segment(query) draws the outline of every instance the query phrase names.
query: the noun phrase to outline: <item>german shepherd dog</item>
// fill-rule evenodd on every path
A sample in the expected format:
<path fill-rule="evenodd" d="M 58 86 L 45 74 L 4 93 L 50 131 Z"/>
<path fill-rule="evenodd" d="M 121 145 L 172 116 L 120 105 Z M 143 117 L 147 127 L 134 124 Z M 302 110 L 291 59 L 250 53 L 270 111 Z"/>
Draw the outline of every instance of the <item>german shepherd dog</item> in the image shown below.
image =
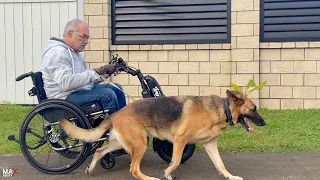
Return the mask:
<path fill-rule="evenodd" d="M 227 171 L 218 152 L 217 143 L 218 137 L 227 126 L 229 124 L 234 125 L 240 122 L 247 132 L 253 133 L 253 129 L 250 124 L 249 119 L 257 126 L 264 126 L 265 122 L 261 116 L 257 113 L 255 104 L 247 97 L 243 93 L 226 90 L 227 98 L 221 98 L 215 95 L 209 96 L 172 96 L 140 99 L 135 101 L 118 111 L 112 114 L 97 127 L 93 129 L 83 129 L 75 126 L 67 120 L 61 120 L 60 125 L 66 132 L 74 137 L 87 142 L 92 142 L 100 138 L 108 130 L 110 130 L 110 139 L 106 145 L 96 150 L 90 165 L 84 172 L 89 175 L 94 169 L 98 160 L 107 153 L 124 148 L 129 154 L 131 159 L 131 164 L 130 171 L 135 178 L 146 180 L 160 180 L 157 178 L 147 176 L 140 171 L 140 163 L 147 148 L 147 135 L 149 134 L 162 140 L 167 140 L 173 143 L 173 150 L 171 163 L 164 171 L 164 177 L 169 180 L 173 180 L 170 174 L 181 164 L 181 158 L 185 145 L 198 142 L 202 143 L 217 170 L 228 179 L 237 180 L 242 180 L 242 178 L 231 174 Z"/>

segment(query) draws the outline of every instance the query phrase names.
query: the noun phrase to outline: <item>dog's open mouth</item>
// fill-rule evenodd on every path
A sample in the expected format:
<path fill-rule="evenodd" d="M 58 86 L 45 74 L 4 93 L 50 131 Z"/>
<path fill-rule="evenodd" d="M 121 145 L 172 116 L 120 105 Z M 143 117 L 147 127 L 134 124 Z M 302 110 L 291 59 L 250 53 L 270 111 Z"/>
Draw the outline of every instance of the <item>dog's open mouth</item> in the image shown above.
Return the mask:
<path fill-rule="evenodd" d="M 251 125 L 250 120 L 246 117 L 242 116 L 240 119 L 240 122 L 245 129 L 252 135 L 254 135 L 255 131 L 254 133 L 254 130 Z"/>

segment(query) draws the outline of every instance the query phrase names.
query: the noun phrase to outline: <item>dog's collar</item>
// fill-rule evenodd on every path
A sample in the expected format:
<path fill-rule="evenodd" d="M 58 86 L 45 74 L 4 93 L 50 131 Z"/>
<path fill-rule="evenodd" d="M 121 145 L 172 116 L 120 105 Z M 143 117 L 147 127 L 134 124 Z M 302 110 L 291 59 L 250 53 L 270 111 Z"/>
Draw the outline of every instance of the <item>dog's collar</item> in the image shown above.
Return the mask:
<path fill-rule="evenodd" d="M 229 107 L 229 102 L 227 98 L 222 98 L 223 108 L 224 108 L 224 112 L 226 116 L 227 117 L 226 122 L 230 124 L 230 125 L 234 125 L 232 120 L 232 116 L 231 111 Z"/>

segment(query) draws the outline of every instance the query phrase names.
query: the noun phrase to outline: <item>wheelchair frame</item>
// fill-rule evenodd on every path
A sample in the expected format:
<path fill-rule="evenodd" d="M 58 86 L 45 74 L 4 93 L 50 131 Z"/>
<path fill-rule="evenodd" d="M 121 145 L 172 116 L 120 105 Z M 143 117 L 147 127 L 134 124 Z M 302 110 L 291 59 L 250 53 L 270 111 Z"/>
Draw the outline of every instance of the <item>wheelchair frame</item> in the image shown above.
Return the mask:
<path fill-rule="evenodd" d="M 64 142 L 64 147 L 56 147 L 50 138 L 51 138 L 52 134 L 48 135 L 50 131 L 51 126 L 59 124 L 59 120 L 67 116 L 76 119 L 76 125 L 83 128 L 89 129 L 93 127 L 94 121 L 98 120 L 93 118 L 98 115 L 100 119 L 99 123 L 109 115 L 116 111 L 111 109 L 103 109 L 101 104 L 98 102 L 94 102 L 81 105 L 75 105 L 65 100 L 59 99 L 47 99 L 45 91 L 43 87 L 42 74 L 40 71 L 34 73 L 33 71 L 23 74 L 16 78 L 16 81 L 20 81 L 27 77 L 31 76 L 34 86 L 28 92 L 29 96 L 37 96 L 38 104 L 28 113 L 21 126 L 19 138 L 21 140 L 16 139 L 14 135 L 10 135 L 7 139 L 19 143 L 23 153 L 28 162 L 37 169 L 43 172 L 51 174 L 67 173 L 79 167 L 86 159 L 90 155 L 94 153 L 97 148 L 101 147 L 105 140 L 108 140 L 108 133 L 101 138 L 91 143 L 84 142 L 83 144 L 67 146 L 69 144 Z M 39 163 L 32 159 L 25 148 L 31 148 L 25 144 L 25 133 L 30 133 L 40 138 L 38 147 L 48 143 L 50 147 L 61 155 L 70 158 L 75 158 L 74 163 L 66 167 L 51 169 L 39 165 Z M 122 58 L 118 58 L 118 54 L 115 58 L 114 55 L 110 63 L 116 63 L 116 72 L 121 73 L 119 72 L 123 71 L 133 76 L 137 76 L 140 82 L 142 89 L 141 93 L 143 98 L 164 96 L 160 86 L 156 80 L 151 75 L 144 76 L 139 69 L 134 70 L 125 63 Z M 171 162 L 172 145 L 169 141 L 162 141 L 156 138 L 153 138 L 153 148 L 164 161 Z M 26 127 L 34 114 L 39 112 L 44 120 L 49 122 L 43 126 L 45 134 L 44 138 L 34 133 Z M 101 160 L 101 166 L 106 169 L 111 169 L 115 164 L 115 157 L 128 153 L 121 151 L 121 153 L 117 155 L 112 155 L 112 152 L 105 155 Z M 185 148 L 181 163 L 185 162 L 192 156 L 195 149 L 195 144 L 188 144 Z M 83 150 L 78 154 L 66 154 L 70 149 L 79 146 L 83 146 Z M 54 140 L 57 138 L 66 137 L 66 133 L 61 131 L 59 135 L 55 134 Z M 54 109 L 45 110 L 49 107 Z M 79 142 L 76 139 L 75 142 Z"/>

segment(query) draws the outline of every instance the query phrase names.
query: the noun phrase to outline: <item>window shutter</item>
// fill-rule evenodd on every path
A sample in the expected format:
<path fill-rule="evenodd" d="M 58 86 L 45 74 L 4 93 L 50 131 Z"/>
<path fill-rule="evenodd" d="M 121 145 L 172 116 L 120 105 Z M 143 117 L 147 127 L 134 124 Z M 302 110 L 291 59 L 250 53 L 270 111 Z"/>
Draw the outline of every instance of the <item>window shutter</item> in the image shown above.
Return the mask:
<path fill-rule="evenodd" d="M 191 43 L 195 44 L 200 43 L 230 43 L 230 22 L 231 24 L 230 0 L 112 0 L 112 42 L 117 45 L 122 44 L 187 44 Z"/>
<path fill-rule="evenodd" d="M 261 7 L 260 38 L 260 42 L 268 42 L 309 41 L 320 41 L 320 0 L 261 0 Z"/>

